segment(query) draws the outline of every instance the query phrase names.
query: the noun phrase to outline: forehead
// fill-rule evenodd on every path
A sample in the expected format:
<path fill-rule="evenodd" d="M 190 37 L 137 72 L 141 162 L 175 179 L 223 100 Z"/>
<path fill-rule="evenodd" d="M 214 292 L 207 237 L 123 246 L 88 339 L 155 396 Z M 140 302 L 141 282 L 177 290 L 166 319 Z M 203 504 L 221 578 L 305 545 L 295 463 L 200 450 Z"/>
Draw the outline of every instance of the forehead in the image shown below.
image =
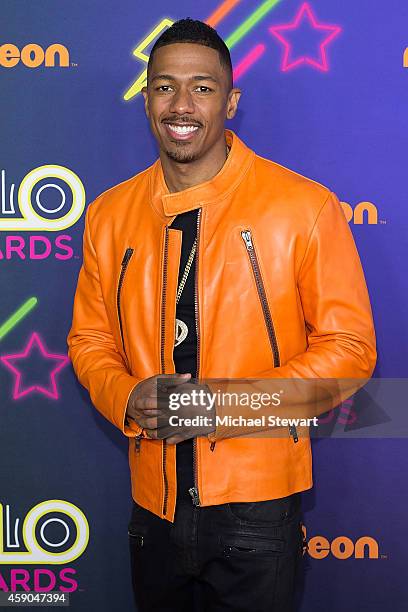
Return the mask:
<path fill-rule="evenodd" d="M 158 48 L 154 53 L 153 60 L 149 77 L 152 78 L 157 74 L 161 73 L 170 74 L 176 78 L 188 78 L 195 75 L 208 74 L 220 80 L 224 77 L 224 69 L 220 61 L 220 57 L 218 51 L 212 48 L 203 45 L 191 43 L 174 43 Z"/>

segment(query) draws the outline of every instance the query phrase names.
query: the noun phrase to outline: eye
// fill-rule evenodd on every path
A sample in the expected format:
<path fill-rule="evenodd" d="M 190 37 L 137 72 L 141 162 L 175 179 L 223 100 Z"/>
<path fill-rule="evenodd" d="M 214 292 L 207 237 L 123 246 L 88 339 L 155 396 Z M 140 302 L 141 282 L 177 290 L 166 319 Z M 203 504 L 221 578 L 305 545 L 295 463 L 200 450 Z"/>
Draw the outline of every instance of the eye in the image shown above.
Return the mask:
<path fill-rule="evenodd" d="M 171 86 L 167 85 L 162 85 L 158 87 L 157 86 L 156 91 L 159 91 L 166 92 L 170 90 Z"/>
<path fill-rule="evenodd" d="M 201 90 L 198 92 L 203 93 L 211 92 L 212 90 L 212 89 L 206 86 L 198 86 L 197 89 Z"/>

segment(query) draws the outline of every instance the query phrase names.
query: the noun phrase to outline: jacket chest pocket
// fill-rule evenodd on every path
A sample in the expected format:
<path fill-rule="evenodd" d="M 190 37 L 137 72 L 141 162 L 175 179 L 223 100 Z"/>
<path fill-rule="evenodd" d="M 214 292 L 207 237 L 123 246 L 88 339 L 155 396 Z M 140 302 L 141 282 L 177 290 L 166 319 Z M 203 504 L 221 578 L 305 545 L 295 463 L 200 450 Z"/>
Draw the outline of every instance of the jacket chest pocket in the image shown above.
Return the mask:
<path fill-rule="evenodd" d="M 116 303 L 117 315 L 119 324 L 121 340 L 123 351 L 125 356 L 129 367 L 129 361 L 128 356 L 126 350 L 124 338 L 122 318 L 121 303 L 121 295 L 122 287 L 127 269 L 129 263 L 135 249 L 128 247 L 125 252 L 121 264 L 121 270 L 119 276 L 117 287 L 116 298 Z"/>
<path fill-rule="evenodd" d="M 274 361 L 274 366 L 277 367 L 280 365 L 280 359 L 278 347 L 272 318 L 266 295 L 265 287 L 260 269 L 259 262 L 252 233 L 250 229 L 241 231 L 241 236 L 244 242 L 254 277 L 259 298 L 261 305 L 267 331 Z"/>
<path fill-rule="evenodd" d="M 244 243 L 252 270 L 260 302 L 268 336 L 273 356 L 274 367 L 280 367 L 280 359 L 279 350 L 272 318 L 266 294 L 265 287 L 260 268 L 259 261 L 255 244 L 254 237 L 250 229 L 241 230 L 241 236 Z M 293 425 L 289 427 L 289 433 L 293 438 L 294 442 L 298 442 L 297 428 Z"/>

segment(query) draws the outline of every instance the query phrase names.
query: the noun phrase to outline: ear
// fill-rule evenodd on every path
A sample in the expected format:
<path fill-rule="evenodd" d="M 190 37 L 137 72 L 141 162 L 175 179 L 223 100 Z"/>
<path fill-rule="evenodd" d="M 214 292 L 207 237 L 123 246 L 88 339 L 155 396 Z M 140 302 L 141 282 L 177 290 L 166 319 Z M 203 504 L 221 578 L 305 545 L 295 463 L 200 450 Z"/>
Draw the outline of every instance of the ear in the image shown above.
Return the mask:
<path fill-rule="evenodd" d="M 148 93 L 147 86 L 144 86 L 141 90 L 142 93 L 144 98 L 144 106 L 146 115 L 149 119 L 150 116 L 148 102 Z"/>
<path fill-rule="evenodd" d="M 238 88 L 234 88 L 230 90 L 228 96 L 227 109 L 227 113 L 226 115 L 227 119 L 232 119 L 235 115 L 237 111 L 238 104 L 242 91 Z"/>

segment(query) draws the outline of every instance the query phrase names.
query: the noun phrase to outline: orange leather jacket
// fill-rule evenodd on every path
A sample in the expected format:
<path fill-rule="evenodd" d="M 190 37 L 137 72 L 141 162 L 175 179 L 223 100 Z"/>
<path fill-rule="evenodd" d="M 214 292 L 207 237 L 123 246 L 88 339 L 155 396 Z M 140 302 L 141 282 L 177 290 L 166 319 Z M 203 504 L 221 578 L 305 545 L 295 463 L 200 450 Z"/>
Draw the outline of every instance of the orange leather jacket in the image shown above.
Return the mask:
<path fill-rule="evenodd" d="M 144 171 L 100 195 L 87 209 L 83 242 L 83 264 L 79 274 L 74 303 L 72 325 L 68 337 L 69 356 L 79 381 L 86 387 L 96 408 L 128 437 L 133 499 L 156 515 L 173 522 L 176 499 L 176 447 L 161 440 L 148 439 L 140 427 L 127 425 L 125 416 L 129 395 L 138 382 L 157 373 L 175 373 L 173 357 L 176 298 L 182 232 L 169 226 L 177 214 L 199 208 L 196 284 L 196 310 L 198 334 L 198 378 L 249 378 L 370 377 L 376 361 L 375 335 L 367 288 L 353 237 L 337 197 L 327 188 L 254 153 L 231 131 L 225 130 L 230 153 L 221 171 L 211 180 L 174 194 L 168 191 L 159 159 Z M 194 438 L 195 503 L 205 506 L 230 502 L 256 501 L 278 498 L 313 487 L 310 438 L 297 436 L 293 429 L 280 438 L 222 437 L 219 428 L 212 435 Z"/>

